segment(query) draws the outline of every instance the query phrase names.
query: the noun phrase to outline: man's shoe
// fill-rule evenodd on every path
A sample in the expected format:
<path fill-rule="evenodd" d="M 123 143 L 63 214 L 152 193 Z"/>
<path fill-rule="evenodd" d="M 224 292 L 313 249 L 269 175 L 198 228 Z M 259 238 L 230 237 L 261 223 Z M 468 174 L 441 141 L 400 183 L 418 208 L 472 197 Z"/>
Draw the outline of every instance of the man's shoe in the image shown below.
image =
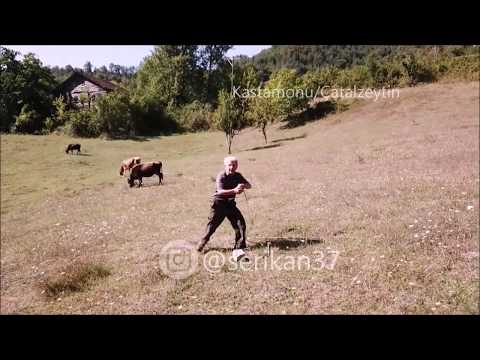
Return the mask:
<path fill-rule="evenodd" d="M 243 249 L 234 249 L 232 255 L 234 260 L 237 261 L 237 262 L 242 260 L 243 258 L 245 261 L 249 261 Z"/>

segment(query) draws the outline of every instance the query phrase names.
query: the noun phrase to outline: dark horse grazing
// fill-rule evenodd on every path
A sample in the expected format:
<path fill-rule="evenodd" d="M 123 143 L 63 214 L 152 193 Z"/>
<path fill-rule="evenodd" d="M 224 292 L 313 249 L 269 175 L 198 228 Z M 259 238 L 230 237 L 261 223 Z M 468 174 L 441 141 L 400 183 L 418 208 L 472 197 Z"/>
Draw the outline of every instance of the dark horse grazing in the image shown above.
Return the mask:
<path fill-rule="evenodd" d="M 152 162 L 140 164 L 135 165 L 131 170 L 128 180 L 130 187 L 134 187 L 134 181 L 139 179 L 139 183 L 138 187 L 142 186 L 142 177 L 150 177 L 154 175 L 159 175 L 159 184 L 161 184 L 163 179 L 162 165 L 162 161 Z"/>
<path fill-rule="evenodd" d="M 65 152 L 68 154 L 70 150 L 71 152 L 72 150 L 72 154 L 74 150 L 77 150 L 77 155 L 80 151 L 81 145 L 79 144 L 69 144 L 67 147 Z"/>

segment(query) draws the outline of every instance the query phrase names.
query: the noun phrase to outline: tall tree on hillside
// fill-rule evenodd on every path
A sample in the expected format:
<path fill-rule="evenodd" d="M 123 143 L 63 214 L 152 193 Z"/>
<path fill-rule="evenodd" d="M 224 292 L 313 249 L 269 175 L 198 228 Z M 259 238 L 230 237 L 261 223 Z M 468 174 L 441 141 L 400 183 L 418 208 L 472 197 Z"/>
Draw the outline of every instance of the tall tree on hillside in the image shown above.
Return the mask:
<path fill-rule="evenodd" d="M 222 89 L 219 94 L 218 103 L 214 118 L 216 127 L 225 133 L 226 141 L 226 145 L 228 150 L 228 154 L 231 154 L 231 147 L 234 137 L 240 133 L 241 129 L 245 127 L 246 124 L 242 115 L 240 107 L 238 103 L 238 99 L 229 92 Z"/>
<path fill-rule="evenodd" d="M 200 65 L 203 70 L 205 82 L 205 93 L 204 102 L 210 102 L 216 98 L 219 90 L 219 88 L 213 85 L 220 83 L 221 79 L 218 78 L 222 76 L 222 69 L 226 68 L 226 61 L 225 57 L 227 52 L 234 47 L 231 45 L 206 45 L 201 48 L 199 58 Z"/>
<path fill-rule="evenodd" d="M 19 53 L 15 51 L 2 47 L 0 47 L 0 119 L 1 131 L 8 131 L 11 125 L 15 120 L 15 116 L 19 114 L 21 109 L 21 104 L 19 103 L 21 99 L 21 84 L 19 84 L 17 78 L 19 78 L 22 71 L 22 62 L 16 59 Z"/>
<path fill-rule="evenodd" d="M 270 80 L 265 85 L 264 89 L 258 89 L 257 96 L 250 97 L 249 102 L 247 116 L 250 123 L 259 129 L 262 133 L 267 144 L 267 126 L 283 117 L 286 117 L 304 109 L 307 105 L 308 99 L 303 80 L 298 75 L 295 70 L 283 69 L 274 74 Z"/>
<path fill-rule="evenodd" d="M 164 107 L 173 107 L 185 102 L 188 69 L 187 66 L 187 58 L 183 55 L 179 55 L 171 56 L 164 47 L 156 47 L 152 55 L 145 59 L 139 70 L 133 87 L 134 97 L 140 100 L 142 99 L 151 103 L 156 103 Z"/>
<path fill-rule="evenodd" d="M 185 103 L 189 103 L 197 100 L 201 100 L 201 97 L 204 91 L 204 85 L 203 72 L 200 66 L 200 51 L 198 45 L 161 45 L 160 47 L 169 58 L 173 59 L 174 58 L 182 57 L 185 66 L 182 71 L 186 80 L 183 89 L 182 101 Z"/>
<path fill-rule="evenodd" d="M 260 79 L 256 67 L 251 63 L 237 63 L 235 58 L 230 64 L 232 67 L 230 83 L 232 95 L 237 97 L 236 103 L 239 107 L 241 112 L 246 119 L 250 104 L 249 96 L 242 96 L 242 94 L 257 90 L 260 84 Z"/>
<path fill-rule="evenodd" d="M 264 138 L 266 144 L 268 143 L 267 138 L 267 131 L 266 131 L 268 124 L 273 123 L 280 115 L 278 107 L 275 106 L 275 102 L 269 97 L 256 96 L 249 99 L 249 108 L 247 113 L 247 117 L 250 123 L 261 131 Z"/>
<path fill-rule="evenodd" d="M 96 71 L 97 71 L 104 74 L 108 73 L 108 70 L 106 66 L 104 65 L 102 65 L 102 66 L 96 69 Z"/>
<path fill-rule="evenodd" d="M 355 65 L 364 65 L 369 54 L 376 54 L 376 56 L 384 58 L 405 50 L 400 46 L 368 45 L 280 45 L 269 48 L 254 56 L 252 60 L 257 67 L 262 71 L 267 71 L 272 73 L 282 68 L 289 68 L 296 69 L 301 75 L 308 71 L 317 70 L 326 66 L 335 66 L 341 68 L 348 68 Z M 411 46 L 406 48 L 413 48 Z"/>
<path fill-rule="evenodd" d="M 93 70 L 92 62 L 88 61 L 84 64 L 83 69 L 83 71 L 88 74 L 91 74 Z"/>
<path fill-rule="evenodd" d="M 152 54 L 145 58 L 136 75 L 135 85 L 136 93 L 156 93 L 155 98 L 165 104 L 182 105 L 196 101 L 215 103 L 219 90 L 225 87 L 228 80 L 228 65 L 225 60 L 225 54 L 233 46 L 229 45 L 208 45 L 204 46 L 192 45 L 157 45 Z"/>
<path fill-rule="evenodd" d="M 272 75 L 272 78 L 266 83 L 266 88 L 275 95 L 272 99 L 280 114 L 284 116 L 288 116 L 305 108 L 308 101 L 303 84 L 302 79 L 294 69 L 282 69 Z"/>
<path fill-rule="evenodd" d="M 28 125 L 23 128 L 30 132 L 40 130 L 46 117 L 51 115 L 52 111 L 53 90 L 57 84 L 54 77 L 49 68 L 45 67 L 35 55 L 30 53 L 24 56 L 22 61 L 16 59 L 19 53 L 0 46 L 0 97 L 1 131 L 9 131 L 22 110 L 24 110 L 20 121 L 25 125 L 28 121 Z"/>

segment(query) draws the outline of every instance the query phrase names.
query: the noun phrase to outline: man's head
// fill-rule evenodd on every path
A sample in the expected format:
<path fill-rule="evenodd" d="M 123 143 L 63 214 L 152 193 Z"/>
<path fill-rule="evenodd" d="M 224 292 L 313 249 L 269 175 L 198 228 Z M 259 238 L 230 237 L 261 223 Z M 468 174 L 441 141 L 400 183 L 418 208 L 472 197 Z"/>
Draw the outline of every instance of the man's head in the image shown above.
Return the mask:
<path fill-rule="evenodd" d="M 225 170 L 227 174 L 227 175 L 235 173 L 238 167 L 238 159 L 232 156 L 229 156 L 224 159 Z"/>

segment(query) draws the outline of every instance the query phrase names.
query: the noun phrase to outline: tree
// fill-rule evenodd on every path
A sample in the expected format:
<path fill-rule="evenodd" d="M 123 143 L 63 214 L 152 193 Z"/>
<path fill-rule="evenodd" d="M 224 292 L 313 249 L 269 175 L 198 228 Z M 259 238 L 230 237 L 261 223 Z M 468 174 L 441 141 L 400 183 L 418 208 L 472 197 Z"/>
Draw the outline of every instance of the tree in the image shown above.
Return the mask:
<path fill-rule="evenodd" d="M 226 88 L 229 77 L 229 67 L 225 60 L 225 53 L 233 46 L 229 45 L 209 45 L 205 46 L 191 45 L 162 45 L 156 46 L 151 55 L 145 58 L 136 75 L 133 87 L 136 99 L 143 98 L 148 98 L 150 102 L 157 102 L 163 107 L 176 108 L 196 101 L 213 103 L 217 100 L 219 90 Z"/>
<path fill-rule="evenodd" d="M 118 66 L 113 63 L 110 63 L 109 66 L 109 71 L 112 73 L 116 73 L 116 71 L 118 67 Z"/>
<path fill-rule="evenodd" d="M 308 102 L 308 98 L 304 86 L 302 79 L 294 69 L 282 69 L 273 74 L 271 78 L 267 83 L 265 87 L 271 95 L 273 103 L 279 114 L 285 116 L 285 117 L 305 108 Z"/>
<path fill-rule="evenodd" d="M 19 53 L 0 46 L 0 97 L 1 131 L 9 131 L 11 127 L 16 121 L 24 105 L 28 105 L 28 110 L 24 111 L 22 119 L 26 119 L 26 114 L 37 114 L 29 119 L 35 119 L 29 126 L 23 127 L 24 131 L 33 132 L 39 130 L 43 127 L 43 122 L 46 117 L 51 115 L 52 110 L 53 91 L 57 84 L 53 75 L 49 68 L 43 66 L 41 62 L 31 53 L 25 55 L 22 61 L 16 59 Z"/>
<path fill-rule="evenodd" d="M 279 109 L 276 105 L 272 98 L 259 96 L 255 96 L 250 99 L 249 108 L 247 113 L 247 117 L 250 123 L 261 131 L 263 135 L 265 140 L 265 144 L 268 144 L 267 138 L 267 134 L 266 129 L 269 123 L 273 123 L 280 115 Z"/>
<path fill-rule="evenodd" d="M 103 74 L 107 74 L 108 72 L 108 70 L 105 65 L 103 65 L 99 68 L 95 70 Z"/>
<path fill-rule="evenodd" d="M 237 100 L 243 117 L 248 124 L 258 127 L 262 132 L 267 144 L 266 127 L 268 122 L 272 120 L 270 117 L 271 113 L 263 112 L 267 110 L 268 100 L 259 96 L 250 97 L 248 96 L 242 96 L 242 94 L 253 92 L 254 94 L 258 94 L 260 89 L 260 81 L 258 71 L 252 63 L 242 63 L 241 61 L 239 65 L 232 64 L 233 68 L 232 83 L 235 87 L 232 93 L 235 94 L 239 93 L 241 95 Z"/>
<path fill-rule="evenodd" d="M 1 131 L 8 131 L 11 125 L 15 122 L 15 118 L 20 112 L 22 106 L 21 103 L 21 85 L 19 77 L 22 71 L 22 62 L 16 59 L 16 58 L 19 53 L 15 51 L 2 47 L 0 47 L 0 109 Z"/>
<path fill-rule="evenodd" d="M 258 88 L 252 97 L 249 98 L 247 117 L 252 125 L 258 128 L 262 133 L 266 143 L 268 142 L 266 129 L 269 124 L 274 122 L 283 117 L 287 117 L 298 111 L 303 110 L 307 105 L 308 100 L 307 93 L 307 89 L 305 88 L 303 79 L 297 75 L 296 70 L 286 69 L 282 69 L 274 74 L 270 80 L 265 85 L 263 89 Z"/>
<path fill-rule="evenodd" d="M 219 88 L 213 85 L 221 83 L 221 77 L 225 77 L 225 72 L 221 70 L 227 69 L 225 58 L 226 53 L 234 46 L 231 45 L 206 45 L 200 50 L 199 59 L 199 65 L 203 71 L 205 82 L 205 96 L 203 100 L 206 102 L 210 102 L 217 97 Z"/>
<path fill-rule="evenodd" d="M 89 61 L 87 61 L 84 65 L 83 70 L 85 73 L 90 74 L 92 73 L 92 63 Z"/>
<path fill-rule="evenodd" d="M 215 124 L 217 128 L 225 133 L 226 139 L 226 143 L 228 150 L 228 154 L 231 154 L 231 147 L 233 139 L 241 130 L 246 125 L 238 103 L 238 98 L 235 97 L 230 93 L 222 89 L 219 94 L 218 102 L 218 106 L 214 114 Z"/>
<path fill-rule="evenodd" d="M 179 104 L 184 103 L 186 99 L 187 69 L 187 58 L 183 55 L 170 56 L 166 48 L 160 47 L 156 47 L 152 55 L 146 59 L 139 69 L 133 88 L 134 96 L 136 100 L 141 99 L 144 101 L 155 102 L 164 107 L 174 107 Z"/>

